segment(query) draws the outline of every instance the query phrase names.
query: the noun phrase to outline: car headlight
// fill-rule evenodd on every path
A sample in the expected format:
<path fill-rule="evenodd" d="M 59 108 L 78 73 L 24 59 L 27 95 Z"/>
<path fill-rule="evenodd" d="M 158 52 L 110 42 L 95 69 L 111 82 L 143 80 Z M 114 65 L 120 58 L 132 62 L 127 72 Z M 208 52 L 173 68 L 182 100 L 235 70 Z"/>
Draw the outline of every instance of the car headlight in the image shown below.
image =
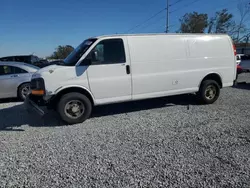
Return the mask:
<path fill-rule="evenodd" d="M 33 79 L 32 77 L 30 86 L 32 95 L 44 95 L 45 93 L 45 88 L 44 79 L 42 78 L 35 78 Z"/>

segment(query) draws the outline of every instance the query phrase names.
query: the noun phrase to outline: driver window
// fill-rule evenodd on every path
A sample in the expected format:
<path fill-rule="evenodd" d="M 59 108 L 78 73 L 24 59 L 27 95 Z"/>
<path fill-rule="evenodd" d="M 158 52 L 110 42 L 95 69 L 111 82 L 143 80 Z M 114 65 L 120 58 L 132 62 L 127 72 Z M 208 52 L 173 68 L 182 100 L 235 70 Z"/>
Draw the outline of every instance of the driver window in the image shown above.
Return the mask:
<path fill-rule="evenodd" d="M 125 63 L 126 62 L 124 46 L 123 41 L 122 39 L 106 39 L 108 40 L 104 40 L 97 44 L 90 54 L 91 54 L 91 59 L 92 65 L 109 64 Z"/>
<path fill-rule="evenodd" d="M 104 44 L 103 43 L 99 43 L 94 49 L 95 50 L 91 53 L 95 53 L 94 57 L 93 58 L 93 62 L 104 62 L 104 52 L 103 54 L 104 50 Z"/>

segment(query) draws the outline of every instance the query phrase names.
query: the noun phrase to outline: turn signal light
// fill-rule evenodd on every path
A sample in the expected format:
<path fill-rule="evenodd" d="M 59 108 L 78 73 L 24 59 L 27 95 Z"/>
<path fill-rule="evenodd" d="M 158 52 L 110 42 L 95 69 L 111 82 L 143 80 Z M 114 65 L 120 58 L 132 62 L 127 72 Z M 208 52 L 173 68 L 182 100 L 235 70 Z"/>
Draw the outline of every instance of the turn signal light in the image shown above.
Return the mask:
<path fill-rule="evenodd" d="M 44 95 L 45 94 L 44 90 L 33 90 L 31 91 L 32 95 Z"/>

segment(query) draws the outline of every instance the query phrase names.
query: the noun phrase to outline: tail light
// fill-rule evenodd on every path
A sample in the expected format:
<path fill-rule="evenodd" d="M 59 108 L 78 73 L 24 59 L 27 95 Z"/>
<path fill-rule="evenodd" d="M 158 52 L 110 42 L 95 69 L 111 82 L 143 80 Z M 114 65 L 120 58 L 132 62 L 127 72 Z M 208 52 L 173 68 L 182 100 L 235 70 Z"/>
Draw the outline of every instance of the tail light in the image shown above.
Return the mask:
<path fill-rule="evenodd" d="M 236 47 L 237 46 L 233 45 L 234 54 L 236 57 L 237 54 Z"/>

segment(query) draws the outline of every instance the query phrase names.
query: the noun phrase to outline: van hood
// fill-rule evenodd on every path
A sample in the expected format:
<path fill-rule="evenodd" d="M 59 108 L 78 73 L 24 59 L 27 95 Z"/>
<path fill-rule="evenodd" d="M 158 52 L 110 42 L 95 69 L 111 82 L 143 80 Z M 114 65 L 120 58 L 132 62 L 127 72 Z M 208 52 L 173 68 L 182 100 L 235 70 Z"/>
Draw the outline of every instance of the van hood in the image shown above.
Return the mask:
<path fill-rule="evenodd" d="M 55 74 L 56 73 L 61 72 L 63 72 L 58 70 L 68 69 L 72 69 L 72 67 L 57 65 L 50 65 L 48 66 L 47 66 L 38 70 L 35 74 L 33 74 L 32 78 L 44 77 L 45 76 L 51 76 Z"/>
<path fill-rule="evenodd" d="M 80 75 L 82 75 L 87 69 L 86 65 L 81 67 L 71 66 L 53 65 L 49 65 L 51 66 L 48 66 L 38 70 L 37 72 L 33 74 L 32 79 L 37 78 L 41 78 L 41 76 L 44 80 L 48 80 L 49 82 L 53 82 L 57 80 L 63 81 L 62 80 L 80 79 Z"/>
<path fill-rule="evenodd" d="M 37 73 L 48 73 L 52 74 L 54 71 L 59 69 L 64 68 L 64 66 L 56 65 L 50 65 L 48 66 L 47 66 L 38 70 Z"/>

